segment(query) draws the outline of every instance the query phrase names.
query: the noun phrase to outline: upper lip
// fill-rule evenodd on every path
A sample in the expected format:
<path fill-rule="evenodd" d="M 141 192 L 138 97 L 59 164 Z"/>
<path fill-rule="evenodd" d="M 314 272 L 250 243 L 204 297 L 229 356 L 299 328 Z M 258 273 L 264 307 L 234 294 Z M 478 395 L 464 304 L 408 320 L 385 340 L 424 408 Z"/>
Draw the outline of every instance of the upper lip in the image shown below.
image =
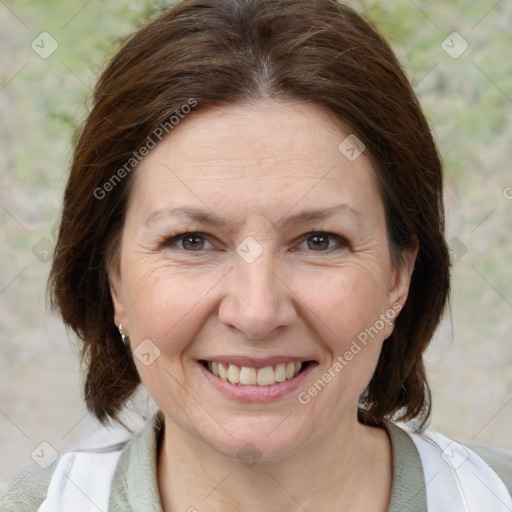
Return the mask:
<path fill-rule="evenodd" d="M 314 359 L 310 357 L 281 355 L 271 356 L 263 358 L 258 358 L 246 356 L 226 355 L 215 355 L 202 358 L 201 361 L 218 362 L 232 364 L 241 367 L 243 366 L 257 369 L 269 366 L 274 366 L 281 363 L 299 362 L 314 361 Z"/>

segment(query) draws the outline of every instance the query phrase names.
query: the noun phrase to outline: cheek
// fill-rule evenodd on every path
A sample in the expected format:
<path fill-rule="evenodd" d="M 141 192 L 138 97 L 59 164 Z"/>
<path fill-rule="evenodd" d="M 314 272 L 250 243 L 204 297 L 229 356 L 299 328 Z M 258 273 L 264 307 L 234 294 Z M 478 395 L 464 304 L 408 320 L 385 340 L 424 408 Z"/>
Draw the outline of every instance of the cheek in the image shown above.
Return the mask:
<path fill-rule="evenodd" d="M 176 348 L 206 321 L 205 316 L 215 306 L 212 301 L 220 303 L 222 299 L 222 281 L 228 271 L 224 268 L 194 269 L 180 269 L 174 266 L 157 265 L 144 258 L 134 258 L 125 265 L 127 310 L 132 335 L 137 339 L 150 338 L 161 344 L 171 339 Z M 367 327 L 371 326 L 383 311 L 385 294 L 380 272 L 377 266 L 352 264 L 342 268 L 332 268 L 316 271 L 282 273 L 289 290 L 285 299 L 296 303 L 299 316 L 310 317 L 312 322 L 323 324 L 329 334 L 337 340 L 354 337 Z"/>
<path fill-rule="evenodd" d="M 336 269 L 310 276 L 303 275 L 297 285 L 297 295 L 307 307 L 325 326 L 331 337 L 344 342 L 355 337 L 366 328 L 372 326 L 383 312 L 386 305 L 386 292 L 378 269 L 369 270 L 354 266 L 341 269 Z"/>
<path fill-rule="evenodd" d="M 381 318 L 385 311 L 384 294 L 376 281 L 366 274 L 348 272 L 335 279 L 331 277 L 317 283 L 324 283 L 322 288 L 318 287 L 316 292 L 310 295 L 310 306 L 315 315 L 310 314 L 310 318 L 316 318 L 317 333 L 321 333 L 321 342 L 326 351 L 326 361 L 314 382 L 300 391 L 299 402 L 311 407 L 312 415 L 322 417 L 328 410 L 331 417 L 342 417 L 349 407 L 356 406 L 360 396 L 366 388 L 375 370 L 381 351 L 383 342 L 388 332 L 387 326 Z"/>
<path fill-rule="evenodd" d="M 317 317 L 317 332 L 323 332 L 322 343 L 329 354 L 327 358 L 330 362 L 324 372 L 325 380 L 333 381 L 333 387 L 345 391 L 339 395 L 324 396 L 329 400 L 335 396 L 344 396 L 355 401 L 366 387 L 373 373 L 379 358 L 383 342 L 388 333 L 388 325 L 380 316 L 386 313 L 385 289 L 380 279 L 375 278 L 375 274 L 345 269 L 345 271 L 317 280 L 317 285 L 309 295 L 309 307 L 315 314 L 312 318 Z M 337 397 L 331 405 L 335 408 L 342 407 L 342 403 L 337 404 Z"/>
<path fill-rule="evenodd" d="M 173 352 L 179 351 L 183 344 L 195 331 L 201 327 L 197 317 L 222 274 L 216 271 L 204 272 L 184 272 L 177 269 L 160 265 L 155 266 L 141 259 L 132 261 L 126 269 L 127 283 L 126 293 L 127 299 L 127 316 L 130 320 L 130 329 L 136 340 L 151 339 L 163 350 Z M 172 339 L 172 346 L 168 343 Z"/>

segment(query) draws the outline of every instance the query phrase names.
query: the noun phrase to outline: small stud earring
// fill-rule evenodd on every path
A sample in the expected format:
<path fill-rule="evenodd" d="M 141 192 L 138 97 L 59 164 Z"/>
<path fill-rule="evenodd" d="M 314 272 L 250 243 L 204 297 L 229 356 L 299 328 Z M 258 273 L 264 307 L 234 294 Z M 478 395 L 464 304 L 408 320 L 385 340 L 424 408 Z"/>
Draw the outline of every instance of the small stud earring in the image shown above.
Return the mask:
<path fill-rule="evenodd" d="M 390 320 L 389 323 L 389 325 L 391 329 L 391 331 L 388 337 L 389 338 L 393 332 L 394 330 L 395 325 L 395 321 L 394 320 Z"/>
<path fill-rule="evenodd" d="M 129 337 L 123 333 L 122 323 L 120 323 L 119 326 L 119 330 L 123 343 L 127 346 L 129 346 L 130 342 Z"/>

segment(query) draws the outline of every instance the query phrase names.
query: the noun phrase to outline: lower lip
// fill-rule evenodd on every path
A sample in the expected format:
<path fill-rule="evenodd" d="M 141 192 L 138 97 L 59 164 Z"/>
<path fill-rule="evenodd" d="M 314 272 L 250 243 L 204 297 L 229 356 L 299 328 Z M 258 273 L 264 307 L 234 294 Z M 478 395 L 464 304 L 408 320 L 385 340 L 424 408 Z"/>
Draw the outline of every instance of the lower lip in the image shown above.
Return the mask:
<path fill-rule="evenodd" d="M 310 362 L 305 370 L 292 379 L 266 386 L 250 385 L 237 385 L 223 380 L 207 370 L 201 362 L 197 362 L 203 374 L 210 383 L 221 392 L 230 398 L 242 402 L 266 402 L 278 399 L 292 393 L 300 387 L 309 374 L 318 364 Z"/>

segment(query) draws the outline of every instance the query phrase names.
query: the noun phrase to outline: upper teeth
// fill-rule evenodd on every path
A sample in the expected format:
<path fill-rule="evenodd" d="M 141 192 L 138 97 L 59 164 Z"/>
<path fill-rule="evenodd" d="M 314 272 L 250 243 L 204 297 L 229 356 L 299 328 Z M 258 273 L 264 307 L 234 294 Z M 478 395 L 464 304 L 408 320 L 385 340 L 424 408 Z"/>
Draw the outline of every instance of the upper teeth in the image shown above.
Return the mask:
<path fill-rule="evenodd" d="M 294 378 L 299 372 L 302 366 L 302 362 L 279 363 L 275 367 L 269 366 L 258 369 L 244 366 L 240 367 L 236 365 L 218 362 L 207 362 L 208 371 L 209 370 L 224 381 L 228 381 L 234 384 L 249 385 L 270 385 L 290 379 Z"/>

